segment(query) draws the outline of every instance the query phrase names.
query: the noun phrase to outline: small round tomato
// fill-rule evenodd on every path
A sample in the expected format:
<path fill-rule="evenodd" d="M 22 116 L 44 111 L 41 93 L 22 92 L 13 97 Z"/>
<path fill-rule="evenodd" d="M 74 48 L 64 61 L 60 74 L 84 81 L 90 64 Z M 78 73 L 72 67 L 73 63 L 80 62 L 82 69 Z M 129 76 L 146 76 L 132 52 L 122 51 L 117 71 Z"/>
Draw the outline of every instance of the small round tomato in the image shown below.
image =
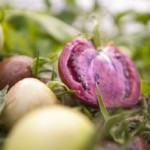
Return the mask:
<path fill-rule="evenodd" d="M 55 106 L 51 107 L 46 107 L 32 112 L 25 116 L 14 128 L 6 141 L 5 145 L 4 150 L 83 150 L 87 149 L 86 145 L 87 146 L 89 142 L 92 138 L 94 131 L 94 127 L 93 125 L 84 115 L 77 111 L 67 107 L 61 106 Z"/>
<path fill-rule="evenodd" d="M 16 83 L 8 92 L 5 97 L 5 105 L 4 109 L 2 113 L 2 119 L 4 123 L 7 127 L 9 127 L 13 126 L 16 122 L 17 121 L 27 113 L 32 110 L 38 107 L 42 107 L 42 106 L 55 104 L 57 101 L 57 99 L 54 93 L 42 82 L 36 79 L 32 78 L 26 78 Z"/>
<path fill-rule="evenodd" d="M 0 89 L 2 89 L 7 85 L 8 85 L 10 89 L 14 84 L 23 79 L 28 77 L 32 77 L 32 73 L 31 68 L 33 61 L 34 60 L 30 57 L 22 55 L 16 55 L 18 56 L 14 56 L 7 58 L 0 62 Z"/>

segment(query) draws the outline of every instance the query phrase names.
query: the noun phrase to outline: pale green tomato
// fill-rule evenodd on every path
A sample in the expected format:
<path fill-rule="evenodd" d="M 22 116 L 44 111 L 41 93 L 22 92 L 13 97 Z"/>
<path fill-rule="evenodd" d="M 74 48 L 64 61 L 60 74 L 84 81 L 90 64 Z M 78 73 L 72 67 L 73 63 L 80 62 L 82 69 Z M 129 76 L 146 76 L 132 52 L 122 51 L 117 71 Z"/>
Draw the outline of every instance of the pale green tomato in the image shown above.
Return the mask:
<path fill-rule="evenodd" d="M 26 78 L 16 83 L 8 92 L 5 97 L 5 106 L 3 111 L 1 117 L 4 123 L 8 128 L 11 127 L 21 118 L 27 113 L 32 110 L 38 107 L 40 107 L 55 104 L 57 101 L 57 99 L 54 93 L 42 82 L 36 79 L 32 78 Z"/>
<path fill-rule="evenodd" d="M 70 108 L 69 108 L 62 106 L 55 106 L 51 107 L 48 107 L 37 110 L 32 112 L 24 117 L 13 129 L 11 133 L 6 141 L 4 148 L 4 150 L 85 150 L 86 145 L 87 146 L 91 139 L 93 135 L 94 131 L 94 127 L 92 123 L 82 114 Z"/>

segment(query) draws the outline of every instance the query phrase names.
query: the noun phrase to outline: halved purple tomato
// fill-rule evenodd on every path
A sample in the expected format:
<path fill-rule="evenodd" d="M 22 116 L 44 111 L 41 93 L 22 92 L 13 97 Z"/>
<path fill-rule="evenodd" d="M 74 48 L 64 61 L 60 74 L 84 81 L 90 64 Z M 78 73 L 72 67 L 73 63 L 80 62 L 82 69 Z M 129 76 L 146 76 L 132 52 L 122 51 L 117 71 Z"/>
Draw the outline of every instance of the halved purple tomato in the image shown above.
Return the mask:
<path fill-rule="evenodd" d="M 118 50 L 114 45 L 110 44 L 99 51 L 97 51 L 93 44 L 89 41 L 81 38 L 77 38 L 66 44 L 60 56 L 58 65 L 59 69 L 59 73 L 62 80 L 68 87 L 76 91 L 75 96 L 88 105 L 98 107 L 98 103 L 96 91 L 96 83 L 98 84 L 101 94 L 102 99 L 106 107 L 110 108 L 121 107 L 129 107 L 136 104 L 138 102 L 140 94 L 140 77 L 138 72 L 134 64 L 130 58 Z"/>

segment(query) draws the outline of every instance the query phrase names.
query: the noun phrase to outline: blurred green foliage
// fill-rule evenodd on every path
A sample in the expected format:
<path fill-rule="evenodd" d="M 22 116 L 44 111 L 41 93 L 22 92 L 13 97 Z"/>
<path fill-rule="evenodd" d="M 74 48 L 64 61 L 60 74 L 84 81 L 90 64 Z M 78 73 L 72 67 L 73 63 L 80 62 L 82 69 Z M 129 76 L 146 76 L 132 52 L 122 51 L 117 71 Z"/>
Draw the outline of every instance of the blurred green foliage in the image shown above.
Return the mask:
<path fill-rule="evenodd" d="M 4 44 L 3 49 L 1 48 L 2 42 L 0 42 L 0 48 L 2 49 L 0 52 L 2 58 L 9 55 L 18 54 L 23 54 L 35 57 L 37 52 L 40 51 L 40 55 L 47 57 L 51 52 L 56 51 L 60 51 L 63 47 L 66 42 L 80 33 L 78 32 L 86 32 L 86 24 L 89 20 L 88 19 L 89 16 L 94 14 L 99 16 L 102 10 L 102 6 L 98 2 L 98 0 L 93 1 L 94 5 L 91 9 L 85 10 L 78 6 L 75 0 L 65 0 L 66 4 L 65 8 L 56 12 L 52 10 L 52 4 L 50 0 L 43 0 L 45 5 L 45 9 L 39 12 L 33 12 L 18 10 L 7 4 L 1 6 L 0 13 L 0 19 L 3 32 L 0 30 L 0 41 L 4 35 Z M 128 10 L 120 13 L 110 14 L 116 29 L 117 29 L 117 33 L 111 33 L 107 34 L 107 39 L 111 39 L 115 42 L 117 46 L 122 46 L 130 51 L 132 57 L 136 65 L 140 72 L 142 79 L 150 81 L 149 77 L 150 73 L 150 60 L 149 62 L 150 54 L 150 32 L 149 34 L 150 13 L 142 13 L 136 12 L 132 10 Z M 132 22 L 141 25 L 143 29 L 133 33 L 129 34 L 125 32 L 124 27 L 126 23 L 126 17 L 130 17 Z M 81 25 L 76 27 L 76 22 Z"/>
<path fill-rule="evenodd" d="M 149 28 L 150 18 L 150 13 L 142 13 L 131 11 L 124 11 L 126 12 L 119 13 L 114 16 L 114 21 L 116 25 L 120 30 L 119 34 L 116 37 L 116 42 L 119 42 L 117 43 L 123 45 L 126 47 L 132 50 L 132 53 L 133 59 L 140 72 L 142 78 L 143 78 L 150 81 L 149 74 L 150 76 L 150 63 L 149 58 L 150 60 L 150 30 L 147 28 Z M 132 34 L 127 34 L 123 31 L 122 27 L 125 23 L 126 22 L 122 20 L 127 16 L 130 16 L 134 22 L 140 25 L 143 25 L 143 29 Z"/>

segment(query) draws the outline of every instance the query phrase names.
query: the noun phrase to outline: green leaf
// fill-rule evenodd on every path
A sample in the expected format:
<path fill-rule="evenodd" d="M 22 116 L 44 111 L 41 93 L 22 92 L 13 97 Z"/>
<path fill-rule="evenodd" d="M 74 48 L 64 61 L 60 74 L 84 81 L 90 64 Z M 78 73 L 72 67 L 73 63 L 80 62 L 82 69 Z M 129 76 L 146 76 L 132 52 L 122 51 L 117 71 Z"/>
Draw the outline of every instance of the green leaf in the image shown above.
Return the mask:
<path fill-rule="evenodd" d="M 99 105 L 100 109 L 101 112 L 105 120 L 106 121 L 110 119 L 110 116 L 105 106 L 101 97 L 100 90 L 97 83 L 96 84 L 96 91 Z"/>
<path fill-rule="evenodd" d="M 0 22 L 2 22 L 4 18 L 4 11 L 0 6 Z"/>
<path fill-rule="evenodd" d="M 65 84 L 60 81 L 53 81 L 55 80 L 51 81 L 51 79 L 47 84 L 48 88 L 52 89 L 53 90 L 58 87 L 63 86 L 61 87 L 65 87 L 66 90 L 56 93 L 56 96 L 59 97 L 60 97 L 67 94 L 73 94 L 77 91 L 73 90 L 70 90 Z"/>
<path fill-rule="evenodd" d="M 52 64 L 57 60 L 58 56 L 55 52 L 55 55 L 53 52 L 50 56 L 49 54 L 49 58 L 41 57 L 39 56 L 39 52 L 38 50 L 36 58 L 34 60 L 32 67 L 32 73 L 34 77 L 37 77 L 39 72 L 39 71 L 44 64 L 49 63 L 47 64 Z M 54 72 L 55 71 L 51 72 L 54 73 Z"/>
<path fill-rule="evenodd" d="M 73 28 L 67 24 L 60 20 L 54 17 L 49 15 L 43 14 L 32 12 L 27 11 L 13 10 L 8 10 L 10 11 L 6 11 L 7 18 L 8 17 L 10 17 L 16 15 L 21 15 L 29 18 L 33 20 L 38 24 L 40 24 L 40 26 L 44 28 L 47 33 L 58 41 L 63 43 L 67 41 L 69 40 L 67 39 L 71 39 L 78 35 L 79 31 Z"/>
<path fill-rule="evenodd" d="M 65 91 L 57 93 L 56 94 L 57 97 L 60 97 L 67 94 L 73 94 L 77 91 L 73 90 L 67 90 L 69 91 Z"/>
<path fill-rule="evenodd" d="M 94 44 L 97 49 L 99 49 L 101 45 L 101 38 L 99 28 L 99 24 L 97 19 L 95 17 L 94 20 L 94 25 L 93 34 L 93 38 Z"/>
<path fill-rule="evenodd" d="M 44 15 L 40 14 L 36 15 L 38 14 L 30 14 L 30 18 L 31 16 L 33 20 L 34 18 L 35 20 L 36 21 L 42 25 L 46 31 L 56 39 L 60 41 L 61 42 L 67 41 L 68 39 L 73 38 L 77 35 L 78 32 L 74 29 L 72 28 L 68 25 L 59 20 L 58 19 L 51 16 Z"/>
<path fill-rule="evenodd" d="M 150 19 L 150 13 L 142 13 L 134 12 L 133 15 L 136 21 L 142 23 L 146 25 L 146 23 L 147 25 Z"/>
<path fill-rule="evenodd" d="M 46 5 L 49 10 L 51 6 L 51 2 L 48 0 L 44 0 L 44 4 Z"/>
<path fill-rule="evenodd" d="M 114 128 L 112 127 L 117 126 L 115 125 L 124 121 L 128 121 L 126 119 L 130 116 L 131 116 L 137 113 L 137 111 L 135 110 L 125 110 L 123 111 L 122 111 L 118 113 L 116 113 L 116 114 L 111 116 L 105 123 L 104 126 L 103 133 L 102 133 L 104 137 L 110 137 L 111 136 L 110 133 L 111 128 Z"/>
<path fill-rule="evenodd" d="M 56 75 L 56 74 L 53 66 L 52 71 L 52 72 L 51 76 L 50 81 L 53 81 L 55 79 Z"/>
<path fill-rule="evenodd" d="M 92 114 L 88 109 L 86 106 L 82 105 L 82 110 L 86 115 L 86 117 L 87 115 L 89 119 L 92 120 L 93 119 Z"/>
<path fill-rule="evenodd" d="M 8 90 L 8 86 L 7 85 L 4 89 L 0 90 L 0 114 L 1 114 L 5 105 L 5 103 L 4 98 Z"/>
<path fill-rule="evenodd" d="M 126 16 L 127 15 L 131 14 L 133 12 L 129 10 L 130 11 L 124 11 L 120 13 L 116 13 L 116 14 L 113 18 L 115 23 L 116 23 L 117 26 L 118 24 L 118 28 L 122 22 L 121 23 L 122 18 Z"/>
<path fill-rule="evenodd" d="M 36 58 L 34 60 L 32 67 L 32 73 L 34 77 L 37 77 L 38 72 L 39 68 L 39 52 L 38 50 Z"/>
<path fill-rule="evenodd" d="M 147 80 L 142 80 L 141 83 L 141 94 L 143 95 L 147 94 L 145 95 L 150 95 L 150 82 L 146 81 Z"/>
<path fill-rule="evenodd" d="M 65 84 L 60 81 L 49 81 L 47 84 L 48 87 L 53 90 L 54 89 L 57 87 L 62 86 L 66 88 L 68 91 L 69 89 Z"/>
<path fill-rule="evenodd" d="M 120 144 L 122 144 L 126 142 L 130 137 L 130 134 L 128 128 L 128 123 L 127 122 L 123 120 L 122 122 L 118 122 L 118 124 L 110 129 L 110 134 L 113 138 L 114 141 Z"/>
<path fill-rule="evenodd" d="M 52 52 L 50 53 L 49 53 L 48 57 L 50 61 L 48 62 L 51 64 L 52 64 L 57 61 L 59 56 L 58 53 L 59 52 Z"/>

